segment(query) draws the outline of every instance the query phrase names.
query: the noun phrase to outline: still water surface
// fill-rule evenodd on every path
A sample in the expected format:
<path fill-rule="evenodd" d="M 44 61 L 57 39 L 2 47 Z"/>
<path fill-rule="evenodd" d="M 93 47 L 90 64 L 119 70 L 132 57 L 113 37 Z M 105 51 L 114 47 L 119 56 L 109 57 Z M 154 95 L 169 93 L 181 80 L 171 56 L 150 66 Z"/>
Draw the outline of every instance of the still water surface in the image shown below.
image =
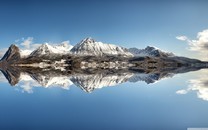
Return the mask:
<path fill-rule="evenodd" d="M 1 74 L 0 93 L 0 129 L 71 129 L 69 128 L 78 129 L 145 129 L 156 130 L 154 129 L 167 130 L 185 130 L 188 128 L 195 128 L 208 127 L 208 116 L 207 112 L 208 108 L 208 77 L 207 79 L 208 69 L 176 75 L 171 78 L 166 78 L 152 84 L 147 84 L 144 82 L 137 82 L 135 83 L 127 82 L 114 86 L 97 89 L 90 93 L 86 93 L 74 85 L 69 86 L 69 90 L 61 88 L 57 86 L 49 88 L 38 87 L 34 87 L 33 90 L 28 92 L 23 90 L 20 85 L 10 86 Z"/>

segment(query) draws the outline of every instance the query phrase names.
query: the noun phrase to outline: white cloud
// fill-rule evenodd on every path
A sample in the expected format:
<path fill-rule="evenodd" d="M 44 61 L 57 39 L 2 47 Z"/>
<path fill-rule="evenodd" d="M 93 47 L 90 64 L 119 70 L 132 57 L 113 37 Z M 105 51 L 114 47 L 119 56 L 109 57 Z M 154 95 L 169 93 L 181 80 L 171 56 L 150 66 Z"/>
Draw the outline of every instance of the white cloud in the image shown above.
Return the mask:
<path fill-rule="evenodd" d="M 37 85 L 36 82 L 35 82 L 31 80 L 32 81 L 20 81 L 22 82 L 18 83 L 18 85 L 22 90 L 22 92 L 33 93 L 33 87 L 37 86 L 41 86 L 39 85 Z"/>
<path fill-rule="evenodd" d="M 177 94 L 187 94 L 188 91 L 186 90 L 182 90 L 184 89 L 176 91 Z"/>
<path fill-rule="evenodd" d="M 70 42 L 68 39 L 67 41 L 63 41 L 61 44 L 67 45 L 71 43 Z"/>
<path fill-rule="evenodd" d="M 30 49 L 30 46 L 33 42 L 33 37 L 28 37 L 28 38 L 23 40 L 21 44 L 20 42 L 20 45 L 27 49 Z"/>
<path fill-rule="evenodd" d="M 190 46 L 190 50 L 197 51 L 207 51 L 208 49 L 208 30 L 204 30 L 204 31 L 198 33 L 197 35 L 197 39 L 195 40 L 190 40 L 189 42 Z"/>
<path fill-rule="evenodd" d="M 27 37 L 29 38 L 24 39 L 26 38 L 19 39 L 21 40 L 16 40 L 16 44 L 19 45 L 20 49 L 23 50 L 28 50 L 32 51 L 39 47 L 42 43 L 36 43 L 34 42 L 34 38 L 32 37 Z"/>
<path fill-rule="evenodd" d="M 206 77 L 202 77 L 198 79 L 193 79 L 189 81 L 190 83 L 189 90 L 196 91 L 197 91 L 197 95 L 199 99 L 200 98 L 204 100 L 208 101 L 208 79 Z"/>
<path fill-rule="evenodd" d="M 204 71 L 200 73 L 200 77 L 196 78 L 197 79 L 192 79 L 188 81 L 189 85 L 187 89 L 179 90 L 175 92 L 178 94 L 186 94 L 191 91 L 196 91 L 197 95 L 198 98 L 208 101 L 208 83 L 207 74 L 208 72 L 206 71 Z"/>
<path fill-rule="evenodd" d="M 186 41 L 188 38 L 185 36 L 178 36 L 175 38 L 182 41 Z"/>
<path fill-rule="evenodd" d="M 192 51 L 198 52 L 202 57 L 202 59 L 208 59 L 208 29 L 204 30 L 200 32 L 197 33 L 197 35 L 196 39 L 194 39 L 192 40 L 185 36 L 178 36 L 175 38 L 182 41 L 186 41 L 187 42 L 189 46 L 189 50 Z"/>

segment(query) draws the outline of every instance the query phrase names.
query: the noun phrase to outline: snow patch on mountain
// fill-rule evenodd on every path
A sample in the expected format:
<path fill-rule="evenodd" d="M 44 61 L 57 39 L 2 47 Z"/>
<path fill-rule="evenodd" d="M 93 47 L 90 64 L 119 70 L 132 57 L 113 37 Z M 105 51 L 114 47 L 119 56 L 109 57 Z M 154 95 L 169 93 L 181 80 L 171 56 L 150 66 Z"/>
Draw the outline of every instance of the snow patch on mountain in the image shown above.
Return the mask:
<path fill-rule="evenodd" d="M 20 54 L 21 58 L 24 58 L 29 56 L 32 52 L 32 50 L 20 50 Z"/>
<path fill-rule="evenodd" d="M 73 46 L 66 43 L 58 45 L 49 45 L 48 43 L 44 43 L 46 44 L 43 44 L 31 53 L 30 56 L 40 56 L 44 55 L 57 54 L 65 54 L 70 53 L 70 49 L 71 50 Z"/>
<path fill-rule="evenodd" d="M 113 55 L 120 56 L 118 55 L 132 57 L 133 55 L 129 52 L 127 51 L 129 50 L 123 47 L 118 46 L 111 44 L 107 44 L 100 42 L 98 42 L 91 38 L 87 38 L 83 40 L 72 48 L 71 51 L 73 54 L 80 55 L 91 55 L 98 56 L 109 55 Z"/>
<path fill-rule="evenodd" d="M 170 57 L 175 55 L 172 53 L 161 50 L 159 48 L 147 46 L 145 49 L 131 48 L 130 48 L 127 50 L 135 56 L 143 56 L 158 57 Z"/>

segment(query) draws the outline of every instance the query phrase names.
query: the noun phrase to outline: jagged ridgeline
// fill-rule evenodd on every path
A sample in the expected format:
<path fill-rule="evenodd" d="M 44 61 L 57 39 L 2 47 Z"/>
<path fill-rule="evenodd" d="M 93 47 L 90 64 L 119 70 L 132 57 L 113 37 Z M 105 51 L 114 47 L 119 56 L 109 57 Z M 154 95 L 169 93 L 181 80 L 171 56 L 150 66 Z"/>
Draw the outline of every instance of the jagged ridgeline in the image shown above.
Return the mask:
<path fill-rule="evenodd" d="M 16 45 L 11 45 L 8 50 L 2 58 L 0 62 L 0 68 L 2 72 L 8 80 L 11 85 L 15 85 L 22 79 L 23 75 L 27 75 L 38 82 L 41 86 L 48 86 L 56 84 L 61 85 L 67 84 L 64 82 L 59 82 L 64 76 L 64 80 L 61 81 L 72 82 L 77 86 L 88 92 L 90 92 L 96 88 L 101 88 L 105 86 L 113 86 L 117 84 L 129 81 L 130 82 L 144 81 L 147 83 L 152 83 L 163 78 L 174 74 L 197 70 L 203 68 L 207 68 L 207 63 L 199 60 L 176 56 L 172 53 L 162 51 L 157 48 L 148 46 L 144 49 L 131 48 L 129 49 L 111 44 L 107 44 L 100 42 L 98 42 L 91 38 L 86 38 L 74 46 L 66 44 L 55 45 L 43 44 L 33 51 L 19 49 Z M 55 78 L 59 80 L 59 81 L 54 80 L 50 81 Z"/>

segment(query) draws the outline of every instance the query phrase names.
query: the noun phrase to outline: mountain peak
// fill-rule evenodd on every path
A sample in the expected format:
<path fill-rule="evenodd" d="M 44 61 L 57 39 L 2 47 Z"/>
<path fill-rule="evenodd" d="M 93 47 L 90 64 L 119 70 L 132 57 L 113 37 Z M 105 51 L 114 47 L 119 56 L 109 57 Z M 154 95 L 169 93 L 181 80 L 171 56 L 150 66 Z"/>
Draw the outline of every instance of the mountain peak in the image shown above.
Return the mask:
<path fill-rule="evenodd" d="M 148 46 L 144 49 L 159 49 L 157 48 L 152 46 Z"/>
<path fill-rule="evenodd" d="M 47 43 L 45 43 L 40 46 L 29 55 L 32 56 L 38 56 L 48 54 L 52 53 L 51 52 L 49 48 L 50 45 Z"/>
<path fill-rule="evenodd" d="M 95 43 L 96 42 L 93 38 L 89 37 L 84 39 L 80 42 L 83 43 Z"/>
<path fill-rule="evenodd" d="M 70 51 L 72 47 L 72 46 L 67 43 L 63 43 L 59 45 L 49 45 L 48 43 L 44 43 L 31 53 L 30 56 L 41 56 L 45 55 L 46 57 L 46 55 L 55 54 L 65 54 L 70 53 Z"/>
<path fill-rule="evenodd" d="M 158 48 L 150 46 L 148 46 L 144 49 L 130 48 L 129 47 L 129 52 L 130 52 L 135 56 L 143 56 L 158 57 L 166 57 L 175 56 L 173 55 L 175 54 L 171 53 L 161 50 Z"/>
<path fill-rule="evenodd" d="M 7 51 L 1 60 L 2 61 L 12 62 L 17 60 L 20 59 L 20 51 L 18 47 L 16 45 L 12 44 L 8 49 Z"/>
<path fill-rule="evenodd" d="M 123 56 L 132 57 L 133 55 L 129 52 L 128 51 L 126 48 L 118 46 L 112 44 L 108 44 L 100 42 L 98 42 L 91 38 L 87 38 L 83 40 L 78 44 L 76 45 L 71 49 L 71 51 L 73 54 L 82 55 L 88 55 L 101 56 L 106 55 Z"/>

